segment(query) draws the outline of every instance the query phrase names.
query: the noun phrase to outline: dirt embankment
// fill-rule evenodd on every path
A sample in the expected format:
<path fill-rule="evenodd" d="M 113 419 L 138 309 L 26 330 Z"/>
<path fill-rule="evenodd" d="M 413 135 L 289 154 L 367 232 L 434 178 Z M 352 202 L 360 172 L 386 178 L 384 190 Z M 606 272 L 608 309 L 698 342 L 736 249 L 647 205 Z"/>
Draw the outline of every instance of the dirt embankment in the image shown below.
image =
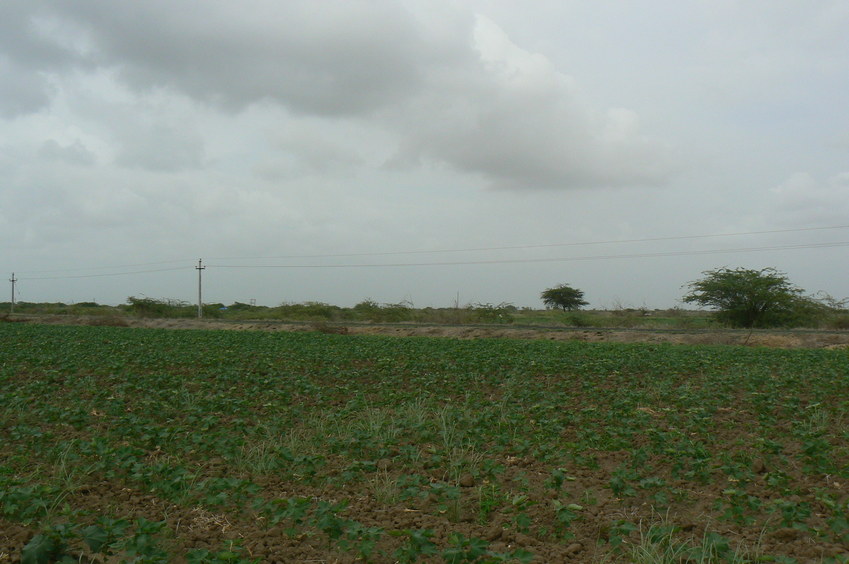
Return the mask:
<path fill-rule="evenodd" d="M 316 331 L 351 335 L 422 336 L 468 339 L 495 338 L 598 342 L 734 345 L 781 348 L 849 348 L 849 332 L 800 330 L 790 331 L 684 331 L 662 330 L 538 327 L 471 326 L 391 324 L 297 323 L 266 321 L 226 321 L 210 319 L 152 319 L 123 317 L 6 315 L 1 320 L 51 324 L 88 325 L 108 325 L 152 328 L 275 331 Z"/>

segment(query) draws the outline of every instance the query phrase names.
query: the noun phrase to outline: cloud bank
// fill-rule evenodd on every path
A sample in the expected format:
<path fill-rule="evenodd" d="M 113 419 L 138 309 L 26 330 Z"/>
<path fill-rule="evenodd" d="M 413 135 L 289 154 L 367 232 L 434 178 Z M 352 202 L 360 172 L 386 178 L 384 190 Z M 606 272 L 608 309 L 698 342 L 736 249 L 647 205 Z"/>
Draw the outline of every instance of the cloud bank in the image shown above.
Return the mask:
<path fill-rule="evenodd" d="M 1 108 L 5 115 L 22 115 L 49 106 L 58 85 L 67 87 L 76 76 L 103 73 L 139 98 L 168 95 L 187 97 L 195 103 L 238 113 L 255 104 L 274 104 L 294 115 L 363 122 L 394 135 L 395 148 L 384 161 L 389 167 L 408 167 L 433 162 L 483 178 L 493 187 L 513 189 L 556 189 L 662 183 L 672 171 L 667 145 L 642 133 L 639 115 L 625 108 L 598 108 L 585 99 L 576 80 L 560 71 L 544 56 L 518 48 L 497 24 L 484 17 L 443 5 L 387 1 L 263 2 L 190 1 L 177 3 L 154 0 L 120 5 L 100 0 L 12 3 L 4 6 L 5 31 L 15 31 L 3 41 L 3 57 L 16 80 L 2 80 L 8 91 Z M 169 171 L 199 164 L 203 157 L 201 142 L 168 123 L 143 125 L 125 133 L 116 164 Z"/>

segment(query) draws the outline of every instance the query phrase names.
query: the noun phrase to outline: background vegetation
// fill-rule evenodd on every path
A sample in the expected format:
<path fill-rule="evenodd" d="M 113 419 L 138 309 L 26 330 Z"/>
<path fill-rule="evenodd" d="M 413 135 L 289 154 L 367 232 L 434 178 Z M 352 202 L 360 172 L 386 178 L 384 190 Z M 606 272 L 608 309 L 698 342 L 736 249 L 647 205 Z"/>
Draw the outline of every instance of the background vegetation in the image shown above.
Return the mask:
<path fill-rule="evenodd" d="M 580 309 L 589 304 L 584 299 L 584 291 L 562 284 L 555 287 L 544 290 L 540 296 L 543 303 L 549 308 L 560 309 L 564 311 L 571 311 Z"/>
<path fill-rule="evenodd" d="M 766 268 L 761 270 L 720 268 L 702 273 L 705 277 L 689 284 L 690 292 L 683 297 L 684 303 L 694 303 L 715 308 L 717 320 L 733 327 L 753 328 L 758 327 L 807 326 L 817 323 L 819 319 L 828 316 L 837 304 L 832 300 L 818 300 L 805 294 L 804 290 L 792 284 L 786 275 L 773 268 Z"/>
<path fill-rule="evenodd" d="M 367 298 L 349 309 L 323 302 L 285 303 L 275 307 L 259 306 L 237 302 L 231 304 L 209 303 L 203 305 L 203 317 L 230 320 L 272 320 L 302 322 L 458 324 L 505 324 L 662 329 L 692 329 L 714 327 L 772 327 L 834 329 L 849 329 L 849 299 L 839 300 L 827 294 L 812 296 L 790 282 L 786 275 L 773 268 L 757 270 L 724 267 L 702 273 L 704 278 L 689 283 L 681 301 L 707 307 L 712 311 L 680 309 L 654 310 L 616 305 L 610 310 L 581 310 L 585 306 L 584 291 L 563 283 L 541 291 L 540 298 L 546 309 L 518 308 L 510 303 L 476 303 L 448 308 L 416 308 L 412 302 L 380 303 Z M 125 304 L 113 307 L 90 302 L 72 303 L 15 303 L 15 312 L 23 314 L 85 315 L 111 317 L 131 316 L 147 318 L 192 318 L 197 316 L 197 306 L 184 300 L 129 296 Z M 0 311 L 11 311 L 11 303 L 0 303 Z"/>
<path fill-rule="evenodd" d="M 228 305 L 217 303 L 204 305 L 204 318 L 236 321 L 257 320 L 274 320 L 284 322 L 375 323 L 445 324 L 450 325 L 479 324 L 504 324 L 542 326 L 689 330 L 732 327 L 713 312 L 678 308 L 655 310 L 642 307 L 617 306 L 608 310 L 563 311 L 551 309 L 518 308 L 509 303 L 491 304 L 475 304 L 446 308 L 417 308 L 409 303 L 383 304 L 367 299 L 352 307 L 346 308 L 322 302 L 284 303 L 276 307 L 258 306 L 237 302 Z M 106 322 L 124 317 L 167 318 L 196 318 L 198 306 L 179 300 L 130 297 L 127 304 L 112 306 L 86 302 L 73 304 L 20 302 L 15 304 L 15 313 L 25 315 L 100 316 Z M 811 302 L 812 307 L 804 314 L 791 319 L 784 327 L 835 330 L 849 329 L 849 312 L 843 303 L 825 301 Z M 8 313 L 10 303 L 0 301 L 0 311 Z"/>

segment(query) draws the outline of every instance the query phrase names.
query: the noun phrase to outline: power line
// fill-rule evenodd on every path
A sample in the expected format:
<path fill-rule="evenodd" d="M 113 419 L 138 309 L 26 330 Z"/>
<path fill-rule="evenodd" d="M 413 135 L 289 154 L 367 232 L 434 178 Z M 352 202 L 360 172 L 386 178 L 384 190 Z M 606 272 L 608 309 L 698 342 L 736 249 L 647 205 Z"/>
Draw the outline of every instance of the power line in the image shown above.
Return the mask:
<path fill-rule="evenodd" d="M 834 226 L 741 232 L 644 238 L 562 243 L 536 244 L 489 247 L 404 251 L 366 252 L 327 254 L 297 255 L 286 255 L 267 257 L 213 257 L 209 260 L 263 260 L 305 258 L 342 258 L 362 256 L 383 256 L 417 254 L 427 254 L 513 250 L 522 250 L 543 248 L 569 247 L 612 244 L 623 244 L 680 240 L 687 240 L 754 235 L 845 229 L 849 228 L 849 225 Z"/>
<path fill-rule="evenodd" d="M 85 270 L 101 270 L 108 269 L 131 268 L 169 264 L 185 263 L 185 260 L 171 260 L 169 261 L 161 261 L 146 263 L 129 264 L 119 265 L 103 266 L 83 267 L 60 269 L 41 270 L 29 271 L 29 273 L 34 274 L 61 272 L 71 272 Z M 156 272 L 161 270 L 152 270 L 150 271 L 140 271 L 143 272 Z M 109 276 L 113 274 L 105 274 Z M 36 278 L 28 278 L 32 280 Z"/>
<path fill-rule="evenodd" d="M 52 276 L 46 277 L 29 277 L 19 278 L 19 280 L 51 280 L 66 279 L 87 278 L 102 277 L 119 276 L 137 274 L 161 272 L 182 270 L 186 267 L 172 267 L 174 268 L 155 269 L 124 272 L 95 274 L 79 275 Z"/>
<path fill-rule="evenodd" d="M 579 261 L 584 260 L 606 260 L 632 258 L 647 258 L 669 256 L 688 256 L 692 255 L 787 250 L 796 249 L 837 247 L 849 244 L 845 242 L 810 244 L 695 251 L 680 251 L 572 257 L 525 259 L 506 259 L 404 263 L 378 263 L 323 265 L 255 265 L 251 264 L 231 265 L 207 265 L 214 268 L 358 268 L 465 265 Z M 848 229 L 849 225 L 833 226 L 694 235 L 579 242 L 450 249 L 380 252 L 363 252 L 343 254 L 288 255 L 273 257 L 218 257 L 211 260 L 250 260 L 341 258 L 365 256 L 385 256 L 510 250 L 519 250 L 600 245 L 699 239 L 843 229 Z M 51 276 L 23 276 L 17 280 L 53 280 L 121 276 L 182 270 L 187 266 L 93 274 L 74 274 Z M 98 270 L 110 268 L 126 268 L 183 262 L 173 260 L 108 267 L 96 267 L 33 271 L 31 273 L 52 272 L 71 272 L 83 270 Z"/>
<path fill-rule="evenodd" d="M 480 260 L 474 261 L 450 261 L 407 263 L 370 263 L 326 264 L 310 265 L 306 264 L 286 265 L 251 265 L 247 264 L 233 265 L 207 265 L 211 268 L 279 268 L 292 269 L 329 268 L 375 268 L 398 267 L 449 266 L 483 265 L 490 264 L 533 263 L 623 259 L 638 258 L 649 258 L 679 256 L 692 256 L 712 254 L 724 254 L 744 252 L 758 252 L 803 249 L 840 247 L 849 246 L 849 241 L 839 242 L 742 248 L 728 249 L 717 249 L 694 251 L 680 251 L 607 255 L 599 255 L 576 257 L 507 259 Z"/>

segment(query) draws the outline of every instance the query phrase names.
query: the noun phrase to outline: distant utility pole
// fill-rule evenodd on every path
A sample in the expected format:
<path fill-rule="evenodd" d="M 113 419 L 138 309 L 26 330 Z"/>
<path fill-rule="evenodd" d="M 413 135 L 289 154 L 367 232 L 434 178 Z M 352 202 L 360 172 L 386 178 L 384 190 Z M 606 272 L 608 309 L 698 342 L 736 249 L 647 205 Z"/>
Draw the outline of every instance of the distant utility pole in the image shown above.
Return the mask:
<path fill-rule="evenodd" d="M 11 282 L 11 296 L 10 309 L 10 313 L 14 313 L 15 299 L 15 284 L 17 280 L 15 277 L 14 273 L 12 273 L 12 277 L 8 280 Z"/>
<path fill-rule="evenodd" d="M 195 267 L 198 272 L 198 306 L 197 315 L 200 320 L 203 317 L 202 302 L 202 272 L 206 267 L 202 265 L 202 259 L 198 259 L 198 266 Z"/>

